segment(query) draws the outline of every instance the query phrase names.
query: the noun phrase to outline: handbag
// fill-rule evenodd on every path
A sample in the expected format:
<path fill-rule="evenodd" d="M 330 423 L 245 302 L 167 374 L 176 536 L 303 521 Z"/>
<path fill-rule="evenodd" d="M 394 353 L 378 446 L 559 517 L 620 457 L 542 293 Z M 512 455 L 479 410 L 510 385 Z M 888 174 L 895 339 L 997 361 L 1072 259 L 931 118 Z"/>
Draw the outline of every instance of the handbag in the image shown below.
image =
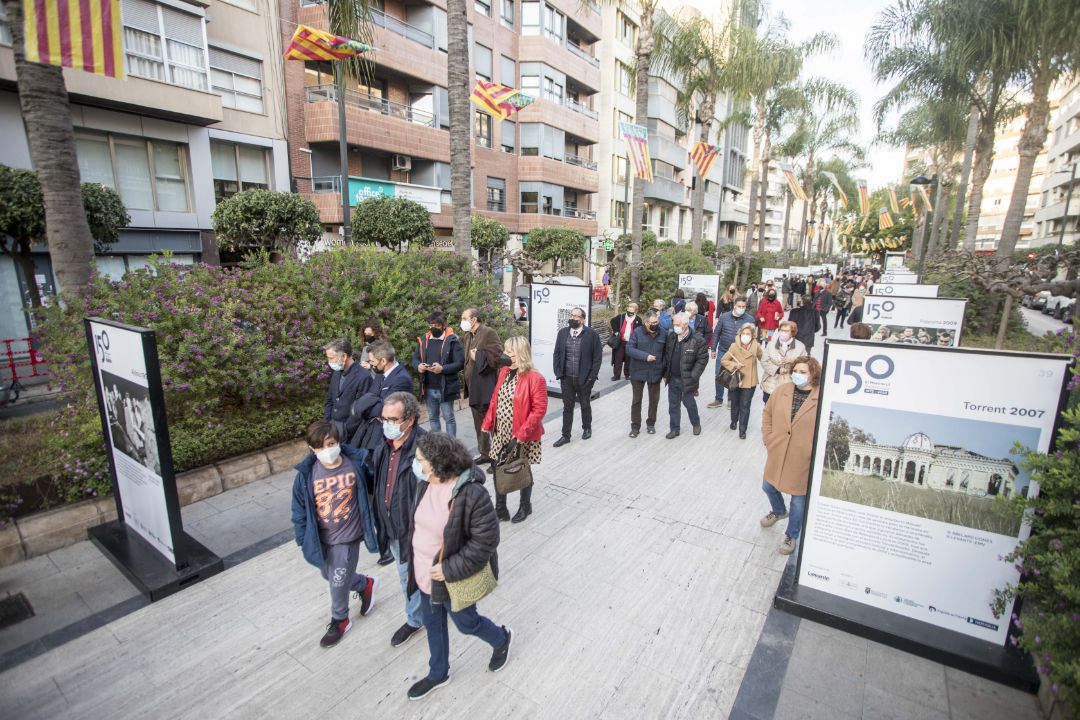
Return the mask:
<path fill-rule="evenodd" d="M 451 601 L 451 612 L 459 612 L 470 607 L 491 593 L 497 586 L 497 581 L 489 560 L 480 571 L 464 579 L 455 581 L 445 580 L 444 583 Z M 445 546 L 440 549 L 439 560 L 440 566 L 443 562 Z M 453 502 L 450 507 L 452 514 Z"/>
<path fill-rule="evenodd" d="M 606 341 L 606 345 L 613 350 L 617 349 L 619 346 L 621 338 L 618 334 L 612 332 Z"/>
<path fill-rule="evenodd" d="M 505 446 L 494 464 L 494 478 L 496 493 L 504 495 L 532 486 L 533 482 L 531 467 L 527 459 L 523 456 L 523 452 L 519 443 L 513 441 Z"/>
<path fill-rule="evenodd" d="M 737 369 L 733 372 L 725 367 L 722 367 L 716 378 L 721 385 L 732 391 L 740 389 L 742 381 L 742 375 L 741 370 Z"/>

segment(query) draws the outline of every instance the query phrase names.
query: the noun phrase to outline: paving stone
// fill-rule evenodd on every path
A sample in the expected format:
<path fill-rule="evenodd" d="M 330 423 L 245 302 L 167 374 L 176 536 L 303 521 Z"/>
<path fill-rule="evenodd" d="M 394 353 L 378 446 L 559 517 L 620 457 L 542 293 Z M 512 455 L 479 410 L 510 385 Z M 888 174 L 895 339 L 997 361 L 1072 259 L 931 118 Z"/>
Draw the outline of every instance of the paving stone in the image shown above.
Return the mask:
<path fill-rule="evenodd" d="M 774 716 L 774 720 L 858 720 L 862 715 L 841 712 L 831 705 L 825 703 L 818 697 L 801 693 L 791 689 L 786 685 L 781 694 Z"/>
<path fill-rule="evenodd" d="M 920 704 L 920 697 L 902 697 L 887 692 L 871 684 L 866 685 L 864 695 L 863 720 L 949 720 L 950 716 L 947 712 Z"/>
<path fill-rule="evenodd" d="M 866 681 L 868 685 L 873 685 L 886 692 L 902 697 L 917 698 L 920 703 L 929 707 L 944 711 L 949 711 L 949 699 L 946 685 L 944 667 L 939 664 L 925 661 L 918 657 L 875 642 L 868 642 L 866 669 Z"/>
<path fill-rule="evenodd" d="M 866 652 L 854 650 L 848 645 L 841 643 L 820 642 L 817 636 L 801 632 L 797 635 L 784 682 L 784 693 L 793 692 L 801 698 L 813 700 L 813 706 L 829 707 L 835 712 L 845 716 L 859 717 L 862 711 L 864 680 L 866 668 Z M 776 717 L 782 717 L 779 705 Z"/>

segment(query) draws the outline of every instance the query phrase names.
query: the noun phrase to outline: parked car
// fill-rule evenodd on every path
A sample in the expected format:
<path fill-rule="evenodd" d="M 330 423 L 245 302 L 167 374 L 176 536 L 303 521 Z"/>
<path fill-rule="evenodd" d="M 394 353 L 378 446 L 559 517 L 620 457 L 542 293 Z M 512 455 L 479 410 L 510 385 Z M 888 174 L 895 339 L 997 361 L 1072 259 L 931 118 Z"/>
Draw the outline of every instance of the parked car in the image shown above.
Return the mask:
<path fill-rule="evenodd" d="M 1050 291 L 1041 291 L 1034 295 L 1024 295 L 1021 300 L 1021 305 L 1027 307 L 1042 311 L 1051 295 Z"/>
<path fill-rule="evenodd" d="M 1067 304 L 1062 307 L 1060 319 L 1066 323 L 1072 324 L 1076 310 L 1076 299 L 1072 299 Z"/>
<path fill-rule="evenodd" d="M 1071 298 L 1065 295 L 1052 295 L 1047 301 L 1042 311 L 1047 314 L 1060 320 L 1064 318 L 1064 308 L 1072 302 Z"/>

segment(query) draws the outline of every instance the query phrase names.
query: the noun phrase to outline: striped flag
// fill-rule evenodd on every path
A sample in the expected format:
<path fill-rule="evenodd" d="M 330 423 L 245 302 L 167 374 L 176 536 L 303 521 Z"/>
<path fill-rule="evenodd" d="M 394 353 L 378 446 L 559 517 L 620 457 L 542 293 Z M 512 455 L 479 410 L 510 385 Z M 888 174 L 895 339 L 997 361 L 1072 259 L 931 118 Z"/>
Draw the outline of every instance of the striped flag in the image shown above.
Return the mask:
<path fill-rule="evenodd" d="M 867 184 L 865 180 L 858 180 L 858 188 L 860 200 L 860 214 L 865 217 L 869 214 L 870 210 L 869 196 Z"/>
<path fill-rule="evenodd" d="M 893 227 L 894 223 L 887 207 L 881 207 L 879 214 L 879 228 L 886 229 Z"/>
<path fill-rule="evenodd" d="M 933 212 L 934 210 L 933 206 L 931 202 L 930 195 L 928 187 L 924 185 L 920 185 L 918 188 L 924 202 L 927 212 Z"/>
<path fill-rule="evenodd" d="M 356 56 L 376 49 L 361 42 L 303 25 L 298 25 L 283 55 L 285 60 L 338 60 Z"/>
<path fill-rule="evenodd" d="M 696 141 L 690 153 L 691 158 L 697 167 L 701 177 L 705 178 L 708 174 L 719 153 L 719 146 L 701 141 Z"/>
<path fill-rule="evenodd" d="M 901 213 L 900 212 L 899 206 L 895 190 L 894 188 L 890 187 L 888 190 L 890 201 L 890 205 L 893 213 L 897 214 Z"/>
<path fill-rule="evenodd" d="M 651 183 L 654 179 L 650 153 L 648 146 L 648 131 L 646 127 L 624 122 L 619 122 L 619 132 L 626 145 L 627 151 L 633 162 L 635 176 Z"/>
<path fill-rule="evenodd" d="M 477 82 L 469 98 L 484 111 L 502 120 L 506 120 L 516 111 L 531 104 L 535 99 L 520 93 L 517 89 L 486 81 L 477 81 Z"/>
<path fill-rule="evenodd" d="M 780 163 L 780 167 L 781 171 L 784 175 L 790 189 L 793 195 L 800 200 L 807 201 L 808 197 L 806 193 L 799 183 L 793 168 L 789 165 L 785 163 Z"/>
<path fill-rule="evenodd" d="M 899 208 L 906 208 L 913 205 L 913 201 L 911 197 L 906 197 L 899 200 Z"/>
<path fill-rule="evenodd" d="M 848 207 L 848 199 L 837 178 L 836 174 L 828 171 L 822 171 L 822 173 L 831 183 L 837 192 L 841 207 L 845 209 Z"/>
<path fill-rule="evenodd" d="M 124 78 L 122 27 L 120 0 L 23 0 L 25 43 L 25 56 L 28 61 L 71 68 L 116 78 Z"/>

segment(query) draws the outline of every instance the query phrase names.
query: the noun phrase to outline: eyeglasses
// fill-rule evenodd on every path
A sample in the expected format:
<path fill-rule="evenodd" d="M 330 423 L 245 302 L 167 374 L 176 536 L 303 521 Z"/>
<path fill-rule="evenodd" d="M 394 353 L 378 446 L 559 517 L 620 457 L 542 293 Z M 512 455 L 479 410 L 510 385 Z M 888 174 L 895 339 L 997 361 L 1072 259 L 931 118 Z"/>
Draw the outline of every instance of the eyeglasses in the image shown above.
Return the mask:
<path fill-rule="evenodd" d="M 399 423 L 403 422 L 404 418 L 402 417 L 383 417 L 379 416 L 378 420 L 383 423 Z"/>

